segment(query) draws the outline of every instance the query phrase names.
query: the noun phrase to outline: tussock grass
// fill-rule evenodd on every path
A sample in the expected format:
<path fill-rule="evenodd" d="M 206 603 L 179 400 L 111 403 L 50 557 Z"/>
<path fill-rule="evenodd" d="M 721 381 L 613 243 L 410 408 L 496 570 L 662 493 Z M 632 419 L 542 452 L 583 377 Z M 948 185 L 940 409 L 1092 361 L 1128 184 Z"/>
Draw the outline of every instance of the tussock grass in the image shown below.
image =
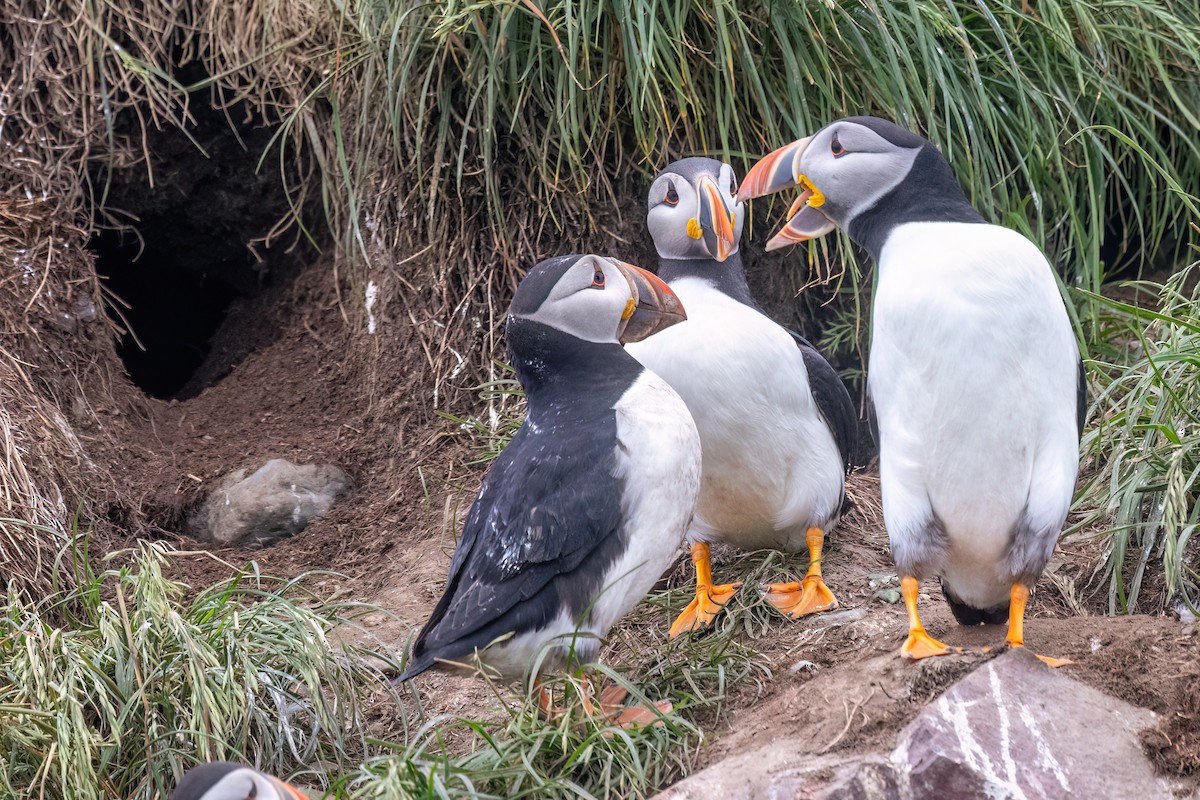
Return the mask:
<path fill-rule="evenodd" d="M 1159 295 L 1160 309 L 1147 309 L 1104 298 L 1096 298 L 1118 321 L 1107 330 L 1111 353 L 1117 354 L 1114 344 L 1124 342 L 1126 358 L 1098 364 L 1099 393 L 1093 405 L 1094 427 L 1085 433 L 1082 447 L 1094 462 L 1094 473 L 1081 491 L 1083 507 L 1091 509 L 1077 527 L 1106 527 L 1108 554 L 1102 569 L 1110 612 L 1158 612 L 1169 602 L 1183 601 L 1194 608 L 1200 601 L 1200 555 L 1194 535 L 1200 520 L 1200 357 L 1200 262 L 1173 274 L 1164 284 L 1139 284 Z"/>
<path fill-rule="evenodd" d="M 293 163 L 302 179 L 292 187 L 297 209 L 306 194 L 319 197 L 351 276 L 395 253 L 432 248 L 436 256 L 402 270 L 412 289 L 453 309 L 476 277 L 484 299 L 511 288 L 517 266 L 605 231 L 613 207 L 640 219 L 645 177 L 679 154 L 714 153 L 743 162 L 847 113 L 879 113 L 918 129 L 939 143 L 981 207 L 1053 246 L 1066 276 L 1098 289 L 1100 231 L 1116 215 L 1152 250 L 1179 230 L 1180 214 L 1126 145 L 1095 126 L 1108 126 L 1131 137 L 1188 186 L 1200 179 L 1200 10 L 1193 3 L 1150 0 L 1049 1 L 1033 6 L 1019 0 L 768 2 L 666 2 L 455 0 L 440 4 L 280 1 L 144 7 L 106 0 L 79 14 L 65 8 L 44 21 L 29 0 L 3 0 L 0 46 L 19 66 L 0 91 L 17 124 L 6 139 L 26 146 L 25 158 L 5 164 L 16 188 L 58 195 L 84 210 L 78 168 L 97 158 L 124 165 L 142 159 L 137 131 L 148 125 L 188 125 L 190 103 L 208 100 L 229 109 L 242 102 L 279 130 L 278 149 L 264 163 Z M 174 76 L 180 63 L 203 62 L 211 78 L 185 87 Z M 501 273 L 475 269 L 480 258 Z M 35 86 L 53 87 L 49 101 Z"/>
<path fill-rule="evenodd" d="M 86 569 L 86 554 L 77 554 L 78 588 L 36 604 L 10 592 L 0 615 L 0 788 L 5 796 L 134 799 L 166 797 L 183 771 L 199 761 L 238 759 L 282 775 L 300 773 L 319 786 L 325 769 L 344 770 L 359 762 L 366 749 L 364 701 L 387 686 L 381 674 L 364 652 L 336 643 L 328 637 L 335 626 L 353 616 L 352 608 L 327 605 L 301 592 L 297 581 L 278 581 L 255 574 L 243 574 L 210 587 L 192 599 L 162 574 L 167 554 L 155 545 L 142 545 L 129 566 L 94 575 Z"/>
<path fill-rule="evenodd" d="M 737 624 L 727 624 L 702 636 L 669 640 L 663 614 L 670 592 L 656 593 L 617 625 L 602 656 L 611 666 L 593 663 L 569 675 L 546 673 L 542 677 L 562 715 L 547 721 L 531 688 L 521 696 L 494 685 L 496 701 L 507 717 L 497 722 L 483 722 L 447 714 L 430 718 L 405 746 L 395 745 L 395 753 L 372 759 L 334 784 L 339 795 L 350 798 L 445 797 L 499 798 L 544 797 L 628 798 L 649 796 L 690 772 L 704 733 L 720 714 L 728 692 L 737 685 L 769 678 L 769 670 L 753 652 L 736 641 Z M 630 730 L 617 728 L 584 710 L 585 672 L 593 688 L 613 682 L 627 689 L 632 703 L 671 699 L 675 708 L 656 725 Z M 740 620 L 742 614 L 731 609 L 728 618 Z"/>

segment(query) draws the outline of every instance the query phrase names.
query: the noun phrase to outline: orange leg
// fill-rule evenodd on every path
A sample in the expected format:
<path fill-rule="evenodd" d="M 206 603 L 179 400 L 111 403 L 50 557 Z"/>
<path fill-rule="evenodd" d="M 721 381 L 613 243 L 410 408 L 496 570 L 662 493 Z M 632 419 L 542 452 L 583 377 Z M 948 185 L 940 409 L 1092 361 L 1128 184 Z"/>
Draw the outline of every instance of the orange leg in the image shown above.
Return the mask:
<path fill-rule="evenodd" d="M 616 683 L 605 687 L 597 698 L 591 679 L 585 673 L 581 678 L 581 704 L 586 715 L 605 723 L 625 728 L 632 728 L 663 724 L 661 716 L 671 713 L 674 704 L 669 700 L 656 701 L 651 705 L 623 705 L 628 692 Z M 561 719 L 566 709 L 554 705 L 550 691 L 538 677 L 533 684 L 538 696 L 538 708 L 545 718 L 553 723 Z"/>
<path fill-rule="evenodd" d="M 1010 592 L 1010 602 L 1009 625 L 1006 641 L 1010 648 L 1024 647 L 1023 634 L 1023 622 L 1026 607 L 1030 593 L 1029 588 L 1019 582 L 1014 582 Z M 1061 659 L 1038 655 L 1037 658 L 1050 666 L 1055 668 L 1074 663 L 1068 659 Z"/>
<path fill-rule="evenodd" d="M 712 585 L 709 544 L 697 543 L 692 546 L 691 553 L 696 573 L 696 596 L 687 607 L 676 619 L 670 629 L 669 635 L 672 639 L 684 632 L 707 626 L 732 597 L 741 583 L 718 585 Z"/>
<path fill-rule="evenodd" d="M 920 621 L 917 609 L 917 600 L 919 588 L 918 582 L 914 577 L 906 576 L 901 579 L 902 593 L 908 613 L 909 629 L 908 637 L 901 650 L 901 657 L 916 660 L 934 656 L 946 655 L 952 653 L 952 648 L 932 638 L 927 632 Z"/>
<path fill-rule="evenodd" d="M 808 528 L 806 539 L 810 556 L 810 566 L 805 578 L 799 582 L 768 584 L 764 587 L 766 600 L 779 611 L 792 618 L 834 609 L 838 607 L 838 601 L 823 580 L 821 567 L 824 533 L 821 528 Z"/>

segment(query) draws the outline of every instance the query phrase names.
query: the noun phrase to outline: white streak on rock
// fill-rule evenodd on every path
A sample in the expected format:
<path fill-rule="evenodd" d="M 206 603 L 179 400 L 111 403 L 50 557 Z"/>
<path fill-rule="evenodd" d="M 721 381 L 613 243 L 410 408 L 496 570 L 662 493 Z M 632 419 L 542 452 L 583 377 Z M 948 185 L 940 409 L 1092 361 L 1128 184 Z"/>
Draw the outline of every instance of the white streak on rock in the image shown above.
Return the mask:
<path fill-rule="evenodd" d="M 1031 738 L 1035 741 L 1041 764 L 1051 772 L 1063 790 L 1067 792 L 1071 791 L 1070 783 L 1065 772 L 1051 751 L 1049 744 L 1039 729 L 1037 720 L 1035 716 L 1024 703 L 1020 703 L 1020 716 L 1028 731 Z"/>

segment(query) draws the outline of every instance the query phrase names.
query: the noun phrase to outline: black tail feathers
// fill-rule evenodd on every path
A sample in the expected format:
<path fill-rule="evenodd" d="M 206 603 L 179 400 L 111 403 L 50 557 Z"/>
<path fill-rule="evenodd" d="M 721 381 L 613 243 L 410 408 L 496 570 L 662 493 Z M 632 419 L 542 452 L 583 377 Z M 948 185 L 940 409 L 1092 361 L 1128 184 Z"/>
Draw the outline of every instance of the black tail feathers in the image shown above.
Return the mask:
<path fill-rule="evenodd" d="M 1009 603 L 1007 602 L 985 609 L 975 608 L 961 601 L 950 592 L 942 580 L 941 585 L 943 594 L 957 622 L 964 626 L 974 626 L 982 624 L 999 625 L 1007 622 L 1009 611 Z"/>

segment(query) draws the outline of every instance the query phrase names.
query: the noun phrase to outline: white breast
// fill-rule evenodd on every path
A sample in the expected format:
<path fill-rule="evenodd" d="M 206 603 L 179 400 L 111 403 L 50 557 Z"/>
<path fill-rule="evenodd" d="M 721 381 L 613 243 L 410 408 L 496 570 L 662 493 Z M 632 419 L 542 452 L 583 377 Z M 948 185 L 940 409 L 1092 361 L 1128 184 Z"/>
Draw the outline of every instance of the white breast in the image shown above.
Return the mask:
<path fill-rule="evenodd" d="M 1078 348 L 1046 257 L 1029 241 L 1013 231 L 996 226 L 954 223 L 916 223 L 902 226 L 891 235 L 881 255 L 875 299 L 869 383 L 880 432 L 880 464 L 885 520 L 898 564 L 923 563 L 927 571 L 943 574 L 961 600 L 981 608 L 1005 600 L 1012 578 L 1004 560 L 1010 537 L 1023 520 L 1059 529 L 1068 510 L 1078 464 L 1076 417 Z M 931 511 L 941 522 L 949 538 L 949 552 L 933 553 L 926 533 Z"/>
<path fill-rule="evenodd" d="M 686 308 L 689 319 L 626 349 L 678 391 L 690 409 L 700 435 L 703 453 L 702 487 L 690 539 L 704 541 L 721 540 L 748 549 L 767 547 L 795 550 L 803 548 L 805 530 L 812 525 L 825 525 L 837 516 L 844 480 L 841 458 L 835 442 L 812 397 L 801 352 L 788 332 L 760 313 L 723 294 L 701 279 L 684 277 L 670 284 Z"/>
<path fill-rule="evenodd" d="M 615 405 L 618 443 L 616 475 L 622 482 L 622 526 L 628 544 L 623 555 L 608 568 L 603 583 L 604 588 L 585 627 L 597 636 L 604 637 L 612 625 L 646 595 L 675 558 L 691 519 L 699 490 L 701 465 L 700 440 L 688 409 L 675 391 L 656 375 L 646 370 Z"/>

